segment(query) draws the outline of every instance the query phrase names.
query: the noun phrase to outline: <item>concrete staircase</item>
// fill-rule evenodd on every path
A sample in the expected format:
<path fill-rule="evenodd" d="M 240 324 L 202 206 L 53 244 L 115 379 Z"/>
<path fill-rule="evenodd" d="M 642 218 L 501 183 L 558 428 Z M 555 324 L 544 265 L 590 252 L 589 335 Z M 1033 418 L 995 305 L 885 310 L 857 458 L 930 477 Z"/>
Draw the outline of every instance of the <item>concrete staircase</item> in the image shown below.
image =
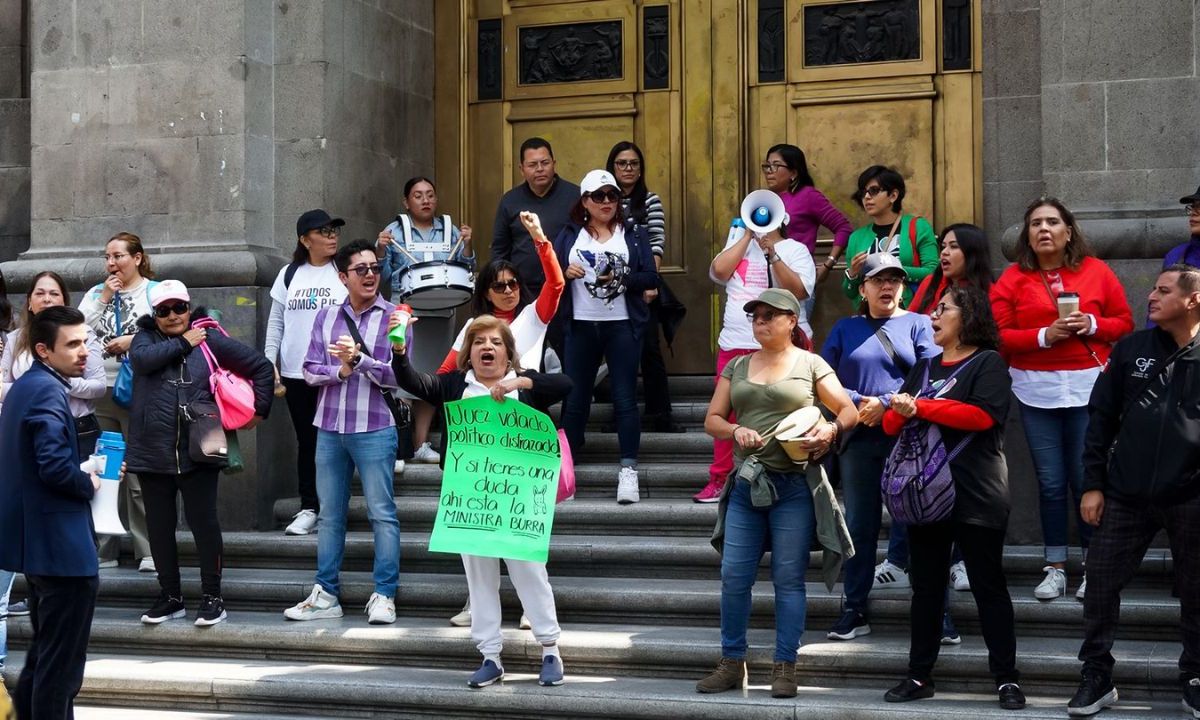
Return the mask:
<path fill-rule="evenodd" d="M 845 644 L 825 640 L 825 631 L 840 610 L 840 588 L 828 593 L 817 578 L 819 557 L 814 554 L 808 589 L 808 621 L 799 663 L 801 694 L 796 700 L 772 700 L 765 688 L 773 643 L 773 596 L 765 564 L 753 603 L 750 690 L 714 696 L 697 696 L 693 686 L 719 659 L 719 557 L 707 543 L 717 508 L 693 504 L 688 497 L 706 481 L 712 443 L 700 430 L 711 378 L 673 378 L 677 419 L 690 428 L 686 434 L 644 434 L 640 474 L 644 501 L 629 507 L 615 504 L 616 438 L 597 429 L 612 416 L 610 406 L 597 406 L 587 447 L 578 462 L 578 499 L 558 507 L 549 566 L 559 613 L 568 683 L 556 689 L 535 684 L 541 649 L 529 633 L 514 628 L 520 611 L 515 592 L 504 582 L 506 684 L 480 691 L 467 690 L 464 680 L 480 661 L 467 631 L 447 624 L 467 596 L 460 559 L 425 549 L 441 474 L 435 466 L 410 465 L 394 482 L 403 537 L 397 624 L 372 628 L 359 612 L 371 592 L 371 538 L 361 497 L 353 498 L 341 597 L 348 616 L 335 622 L 289 623 L 280 612 L 310 592 L 315 567 L 316 537 L 290 538 L 280 531 L 225 534 L 224 596 L 231 615 L 227 622 L 202 631 L 183 621 L 145 628 L 137 619 L 157 594 L 157 582 L 129 567 L 102 571 L 100 604 L 93 627 L 80 718 L 200 717 L 725 718 L 982 718 L 1006 716 L 997 706 L 971 594 L 952 593 L 953 612 L 964 644 L 943 649 L 936 675 L 938 697 L 899 707 L 882 702 L 882 693 L 904 676 L 907 660 L 908 591 L 884 591 L 873 595 L 873 635 Z M 1170 596 L 1171 562 L 1167 551 L 1155 549 L 1124 603 L 1116 680 L 1124 702 L 1105 718 L 1179 717 L 1177 674 L 1179 606 Z M 1042 604 L 1031 596 L 1042 566 L 1039 548 L 1013 546 L 1005 559 L 1016 611 L 1022 685 L 1032 700 L 1023 717 L 1060 717 L 1077 681 L 1083 607 L 1071 598 Z M 180 533 L 185 593 L 193 608 L 200 590 L 191 535 Z M 30 629 L 26 620 L 9 620 L 16 666 Z M 280 528 L 298 508 L 298 500 L 285 498 L 275 505 Z"/>

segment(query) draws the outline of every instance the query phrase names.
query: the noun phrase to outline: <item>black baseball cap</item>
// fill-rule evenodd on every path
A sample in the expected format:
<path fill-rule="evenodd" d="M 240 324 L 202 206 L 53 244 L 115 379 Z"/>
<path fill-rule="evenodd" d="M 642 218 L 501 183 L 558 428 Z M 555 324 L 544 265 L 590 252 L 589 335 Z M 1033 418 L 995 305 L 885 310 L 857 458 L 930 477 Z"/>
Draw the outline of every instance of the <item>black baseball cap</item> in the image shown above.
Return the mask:
<path fill-rule="evenodd" d="M 340 227 L 345 225 L 345 220 L 338 218 L 333 218 L 323 209 L 314 209 L 303 213 L 299 218 L 296 226 L 297 236 L 300 237 L 310 231 L 329 226 L 336 227 Z"/>
<path fill-rule="evenodd" d="M 1200 201 L 1200 188 L 1199 186 L 1194 194 L 1180 198 L 1180 204 L 1191 204 Z"/>

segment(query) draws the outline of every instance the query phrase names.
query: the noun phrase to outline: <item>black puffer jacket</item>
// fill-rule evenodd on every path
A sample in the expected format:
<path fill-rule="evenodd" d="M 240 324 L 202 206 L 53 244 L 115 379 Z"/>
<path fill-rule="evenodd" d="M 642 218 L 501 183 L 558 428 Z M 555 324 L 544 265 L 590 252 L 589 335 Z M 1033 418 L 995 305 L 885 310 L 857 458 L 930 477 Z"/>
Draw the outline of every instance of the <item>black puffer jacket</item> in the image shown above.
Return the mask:
<path fill-rule="evenodd" d="M 133 371 L 133 393 L 128 432 L 126 461 L 128 471 L 167 474 L 185 474 L 199 467 L 190 459 L 187 422 L 180 422 L 179 407 L 197 400 L 213 401 L 209 380 L 210 370 L 201 349 L 192 347 L 182 336 L 168 336 L 159 331 L 151 314 L 138 319 L 139 330 L 131 344 L 129 356 Z M 260 352 L 215 331 L 209 331 L 206 342 L 221 367 L 249 380 L 254 387 L 256 415 L 266 418 L 273 398 L 274 377 L 271 364 Z M 207 316 L 203 307 L 196 307 L 192 314 L 192 320 Z"/>

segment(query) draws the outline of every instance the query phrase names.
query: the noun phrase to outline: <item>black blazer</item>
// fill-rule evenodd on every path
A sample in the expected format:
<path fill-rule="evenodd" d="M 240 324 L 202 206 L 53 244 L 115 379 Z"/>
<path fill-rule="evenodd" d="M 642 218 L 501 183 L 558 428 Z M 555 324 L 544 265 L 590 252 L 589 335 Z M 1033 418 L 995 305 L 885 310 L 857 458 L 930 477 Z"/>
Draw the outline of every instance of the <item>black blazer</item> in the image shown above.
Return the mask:
<path fill-rule="evenodd" d="M 449 402 L 461 399 L 466 387 L 466 372 L 461 370 L 438 374 L 419 373 L 411 366 L 407 354 L 393 353 L 392 367 L 400 388 L 422 400 L 439 407 Z M 522 370 L 516 375 L 532 379 L 533 389 L 518 391 L 518 400 L 542 412 L 547 412 L 550 406 L 564 399 L 569 393 L 573 384 L 569 377 L 561 373 L 546 374 L 530 370 Z M 447 443 L 447 433 L 443 432 L 439 444 L 440 466 L 444 467 Z"/>

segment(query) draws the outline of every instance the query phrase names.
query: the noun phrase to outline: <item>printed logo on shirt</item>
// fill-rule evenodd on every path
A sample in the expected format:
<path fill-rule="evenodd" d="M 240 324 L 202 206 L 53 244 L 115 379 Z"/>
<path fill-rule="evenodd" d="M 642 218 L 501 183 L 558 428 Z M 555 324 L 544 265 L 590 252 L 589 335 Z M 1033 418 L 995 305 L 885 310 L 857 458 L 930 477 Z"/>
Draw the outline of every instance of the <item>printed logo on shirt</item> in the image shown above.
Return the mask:
<path fill-rule="evenodd" d="M 762 290 L 766 290 L 769 284 L 767 266 L 765 262 L 757 262 L 753 263 L 747 258 L 743 258 L 735 269 L 735 273 L 741 282 L 742 288 L 730 287 L 729 292 L 730 300 L 747 300 L 756 298 Z"/>
<path fill-rule="evenodd" d="M 1156 358 L 1139 357 L 1134 362 L 1137 369 L 1130 376 L 1134 378 L 1145 379 L 1149 377 L 1149 371 L 1153 368 L 1156 363 Z"/>
<path fill-rule="evenodd" d="M 286 310 L 318 310 L 324 307 L 339 304 L 333 297 L 331 289 L 327 287 L 315 287 L 311 288 L 295 288 L 291 290 Z"/>

